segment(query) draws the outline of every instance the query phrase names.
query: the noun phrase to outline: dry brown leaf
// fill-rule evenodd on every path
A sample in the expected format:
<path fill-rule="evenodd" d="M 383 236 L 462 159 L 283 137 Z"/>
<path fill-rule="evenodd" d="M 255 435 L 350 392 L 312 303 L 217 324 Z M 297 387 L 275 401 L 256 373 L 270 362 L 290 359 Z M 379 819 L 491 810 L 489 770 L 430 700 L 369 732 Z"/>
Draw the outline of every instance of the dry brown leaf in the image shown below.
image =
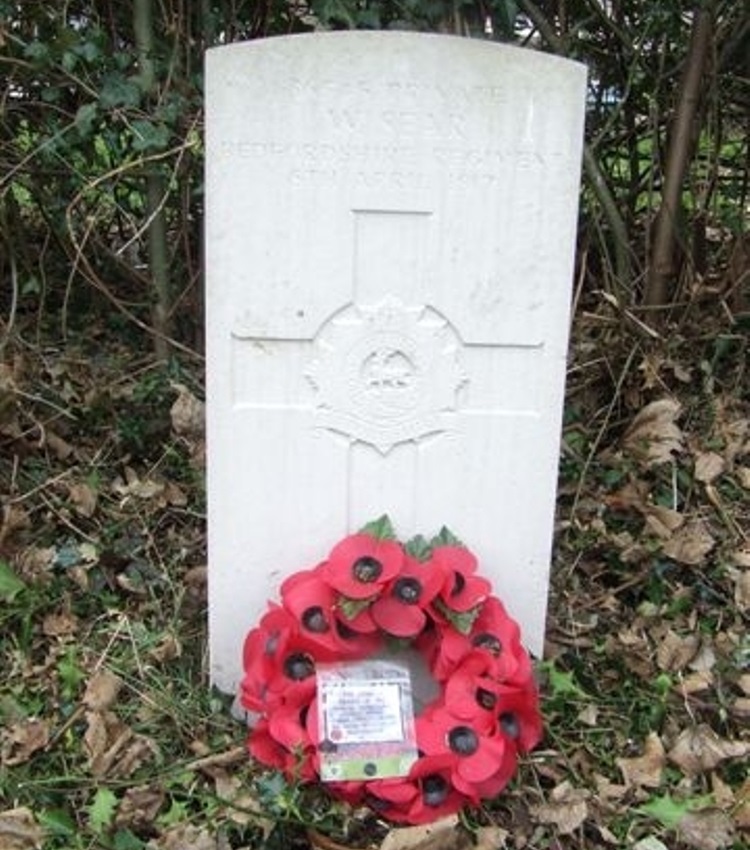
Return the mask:
<path fill-rule="evenodd" d="M 644 514 L 647 528 L 662 539 L 669 539 L 675 531 L 683 525 L 685 518 L 683 514 L 679 512 L 663 506 L 655 505 L 648 505 L 644 510 Z"/>
<path fill-rule="evenodd" d="M 661 786 L 666 759 L 665 751 L 661 740 L 657 734 L 653 732 L 648 735 L 645 742 L 643 756 L 631 758 L 616 758 L 616 763 L 622 774 L 626 786 L 647 787 L 655 788 Z"/>
<path fill-rule="evenodd" d="M 733 811 L 733 817 L 736 824 L 739 828 L 750 830 L 750 777 L 748 777 L 735 795 L 735 807 Z"/>
<path fill-rule="evenodd" d="M 175 635 L 170 633 L 165 635 L 158 645 L 149 651 L 149 656 L 158 663 L 164 663 L 181 657 L 182 653 L 182 646 L 180 641 Z"/>
<path fill-rule="evenodd" d="M 746 570 L 737 574 L 735 578 L 735 585 L 734 596 L 735 602 L 739 609 L 744 612 L 750 610 L 750 571 Z"/>
<path fill-rule="evenodd" d="M 681 408 L 678 402 L 672 399 L 665 398 L 650 403 L 636 414 L 623 439 L 624 448 L 645 466 L 653 466 L 673 460 L 673 454 L 683 450 L 683 433 L 676 423 Z"/>
<path fill-rule="evenodd" d="M 498 826 L 486 826 L 484 827 L 479 827 L 474 834 L 474 841 L 471 846 L 473 850 L 500 850 L 506 847 L 511 834 L 506 830 Z"/>
<path fill-rule="evenodd" d="M 29 848 L 41 848 L 44 837 L 44 830 L 36 823 L 33 813 L 27 807 L 19 807 L 0 812 L 0 849 L 5 850 L 29 850 Z"/>
<path fill-rule="evenodd" d="M 735 469 L 735 473 L 740 484 L 743 489 L 750 490 L 750 467 L 742 466 Z"/>
<path fill-rule="evenodd" d="M 126 789 L 117 809 L 114 823 L 119 828 L 143 829 L 152 825 L 162 806 L 166 796 L 164 790 L 153 786 L 141 786 Z"/>
<path fill-rule="evenodd" d="M 697 811 L 688 811 L 680 820 L 677 831 L 680 839 L 685 843 L 699 850 L 720 850 L 731 845 L 734 839 L 734 828 L 731 820 L 728 815 L 719 809 L 705 809 Z"/>
<path fill-rule="evenodd" d="M 697 565 L 704 562 L 706 555 L 715 547 L 715 540 L 708 530 L 704 522 L 700 520 L 695 520 L 676 531 L 672 537 L 663 544 L 662 550 L 665 555 L 680 563 L 687 565 Z"/>
<path fill-rule="evenodd" d="M 750 743 L 738 741 L 732 741 L 719 738 L 713 730 L 705 723 L 686 729 L 681 733 L 668 753 L 668 759 L 686 774 L 692 775 L 710 771 L 726 759 L 739 758 L 750 755 Z"/>
<path fill-rule="evenodd" d="M 466 835 L 458 829 L 458 818 L 456 814 L 428 824 L 391 830 L 384 839 L 379 850 L 466 850 L 472 843 L 466 844 Z"/>
<path fill-rule="evenodd" d="M 47 430 L 45 437 L 44 442 L 53 453 L 58 460 L 65 460 L 73 454 L 74 450 L 73 446 L 54 432 Z"/>
<path fill-rule="evenodd" d="M 49 637 L 57 637 L 75 634 L 79 626 L 78 620 L 70 611 L 59 611 L 61 612 L 52 613 L 45 616 L 42 623 L 42 630 L 43 634 Z"/>
<path fill-rule="evenodd" d="M 0 753 L 0 760 L 6 766 L 20 765 L 28 761 L 34 753 L 46 747 L 49 741 L 50 733 L 50 725 L 46 720 L 33 718 L 24 720 L 11 724 L 2 734 L 2 749 Z"/>
<path fill-rule="evenodd" d="M 656 659 L 658 667 L 663 671 L 674 672 L 683 670 L 697 654 L 700 643 L 698 636 L 693 634 L 681 637 L 669 628 L 657 647 Z"/>
<path fill-rule="evenodd" d="M 118 695 L 122 685 L 122 680 L 115 674 L 107 670 L 101 670 L 94 675 L 88 683 L 82 699 L 83 704 L 92 711 L 104 711 L 113 705 Z"/>
<path fill-rule="evenodd" d="M 696 480 L 706 484 L 710 484 L 722 475 L 725 469 L 725 462 L 723 457 L 715 452 L 703 452 L 696 455 L 695 460 L 694 475 Z"/>
<path fill-rule="evenodd" d="M 674 689 L 684 695 L 686 695 L 703 692 L 713 687 L 715 681 L 713 673 L 709 670 L 699 670 L 682 677 Z"/>
<path fill-rule="evenodd" d="M 548 802 L 530 808 L 531 813 L 541 823 L 554 825 L 562 835 L 567 835 L 572 833 L 581 826 L 588 816 L 588 806 L 587 801 L 590 795 L 586 790 L 573 788 L 567 780 L 553 789 L 550 793 Z"/>
<path fill-rule="evenodd" d="M 216 837 L 211 835 L 206 828 L 183 823 L 177 825 L 159 837 L 148 842 L 146 850 L 221 850 Z"/>
<path fill-rule="evenodd" d="M 735 566 L 745 568 L 750 567 L 750 544 L 734 551 L 730 556 L 732 564 Z"/>
<path fill-rule="evenodd" d="M 201 438 L 205 431 L 205 403 L 199 400 L 183 384 L 173 383 L 171 387 L 179 393 L 170 410 L 171 421 L 173 430 L 180 436 L 196 438 Z"/>
<path fill-rule="evenodd" d="M 77 512 L 84 517 L 92 517 L 96 510 L 98 501 L 98 492 L 85 482 L 79 482 L 69 486 L 69 497 Z"/>

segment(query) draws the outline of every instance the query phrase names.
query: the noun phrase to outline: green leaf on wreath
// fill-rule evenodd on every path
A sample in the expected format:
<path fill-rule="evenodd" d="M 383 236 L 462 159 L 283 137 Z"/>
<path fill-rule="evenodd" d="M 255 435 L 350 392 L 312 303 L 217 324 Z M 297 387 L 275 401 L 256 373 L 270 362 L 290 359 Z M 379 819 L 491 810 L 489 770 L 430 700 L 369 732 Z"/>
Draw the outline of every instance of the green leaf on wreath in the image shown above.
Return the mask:
<path fill-rule="evenodd" d="M 353 599 L 342 595 L 337 602 L 337 606 L 346 620 L 353 620 L 363 611 L 369 607 L 373 600 L 373 596 L 365 599 Z"/>
<path fill-rule="evenodd" d="M 379 518 L 366 524 L 361 530 L 361 532 L 369 535 L 379 540 L 395 540 L 396 536 L 394 528 L 388 515 L 384 514 Z"/>
<path fill-rule="evenodd" d="M 433 604 L 460 634 L 467 635 L 470 633 L 474 623 L 481 612 L 481 603 L 465 612 L 456 611 L 450 608 L 440 599 L 436 599 Z"/>
<path fill-rule="evenodd" d="M 427 561 L 430 557 L 432 553 L 432 547 L 429 541 L 423 535 L 419 534 L 409 540 L 404 547 L 405 551 L 412 557 L 421 562 Z"/>
<path fill-rule="evenodd" d="M 464 545 L 460 539 L 449 529 L 445 526 L 443 526 L 437 535 L 433 537 L 431 543 L 433 547 L 442 546 L 458 546 L 463 547 Z"/>

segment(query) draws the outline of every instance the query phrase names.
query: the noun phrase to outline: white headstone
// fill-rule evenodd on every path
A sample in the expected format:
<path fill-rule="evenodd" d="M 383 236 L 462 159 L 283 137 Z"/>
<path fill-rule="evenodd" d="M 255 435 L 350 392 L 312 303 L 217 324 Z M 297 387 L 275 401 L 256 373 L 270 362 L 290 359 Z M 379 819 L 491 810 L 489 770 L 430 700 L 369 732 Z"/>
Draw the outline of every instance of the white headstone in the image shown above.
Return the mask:
<path fill-rule="evenodd" d="M 314 566 L 342 536 L 387 512 L 402 539 L 417 532 L 429 535 L 445 524 L 477 553 L 483 573 L 520 623 L 528 648 L 540 655 L 543 642 L 563 396 L 578 195 L 586 77 L 584 66 L 533 51 L 455 37 L 406 33 L 349 32 L 283 37 L 217 48 L 208 51 L 206 104 L 207 214 L 206 240 L 209 551 L 209 619 L 212 681 L 222 690 L 234 691 L 240 675 L 242 642 L 287 574 Z"/>

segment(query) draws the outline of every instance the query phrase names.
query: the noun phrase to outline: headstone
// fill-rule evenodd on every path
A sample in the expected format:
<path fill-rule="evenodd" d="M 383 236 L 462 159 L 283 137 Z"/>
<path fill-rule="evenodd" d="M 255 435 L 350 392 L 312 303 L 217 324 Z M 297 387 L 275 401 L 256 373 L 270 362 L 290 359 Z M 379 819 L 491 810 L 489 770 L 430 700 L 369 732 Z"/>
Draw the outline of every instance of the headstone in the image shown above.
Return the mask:
<path fill-rule="evenodd" d="M 446 525 L 472 548 L 496 592 L 520 622 L 528 648 L 539 655 L 542 651 L 559 448 L 579 182 L 586 76 L 584 66 L 533 51 L 458 37 L 404 33 L 350 32 L 282 37 L 216 48 L 208 51 L 206 106 L 207 214 L 206 236 L 209 553 L 209 619 L 212 680 L 220 689 L 233 692 L 241 674 L 241 643 L 289 573 L 314 566 L 342 536 L 387 512 L 402 540 L 416 532 L 430 535 Z"/>

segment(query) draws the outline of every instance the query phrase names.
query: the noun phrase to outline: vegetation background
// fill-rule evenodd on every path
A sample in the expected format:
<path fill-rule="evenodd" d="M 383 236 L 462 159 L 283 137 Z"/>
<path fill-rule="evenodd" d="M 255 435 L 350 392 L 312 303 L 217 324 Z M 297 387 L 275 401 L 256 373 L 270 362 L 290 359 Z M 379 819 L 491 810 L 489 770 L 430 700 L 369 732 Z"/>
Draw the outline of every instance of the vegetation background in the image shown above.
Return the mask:
<path fill-rule="evenodd" d="M 0 601 L 0 654 L 5 675 L 0 694 L 0 850 L 104 847 L 117 849 L 306 846 L 294 824 L 340 814 L 253 770 L 243 755 L 242 733 L 219 696 L 208 692 L 203 671 L 205 566 L 202 407 L 202 57 L 206 47 L 244 39 L 335 28 L 405 28 L 506 41 L 575 58 L 590 66 L 590 83 L 565 429 L 560 468 L 559 516 L 547 657 L 540 665 L 549 735 L 506 797 L 465 821 L 479 846 L 699 848 L 746 847 L 750 817 L 750 642 L 746 633 L 750 602 L 750 399 L 747 358 L 750 317 L 750 86 L 750 4 L 745 0 L 643 0 L 136 0 L 0 0 Z"/>

